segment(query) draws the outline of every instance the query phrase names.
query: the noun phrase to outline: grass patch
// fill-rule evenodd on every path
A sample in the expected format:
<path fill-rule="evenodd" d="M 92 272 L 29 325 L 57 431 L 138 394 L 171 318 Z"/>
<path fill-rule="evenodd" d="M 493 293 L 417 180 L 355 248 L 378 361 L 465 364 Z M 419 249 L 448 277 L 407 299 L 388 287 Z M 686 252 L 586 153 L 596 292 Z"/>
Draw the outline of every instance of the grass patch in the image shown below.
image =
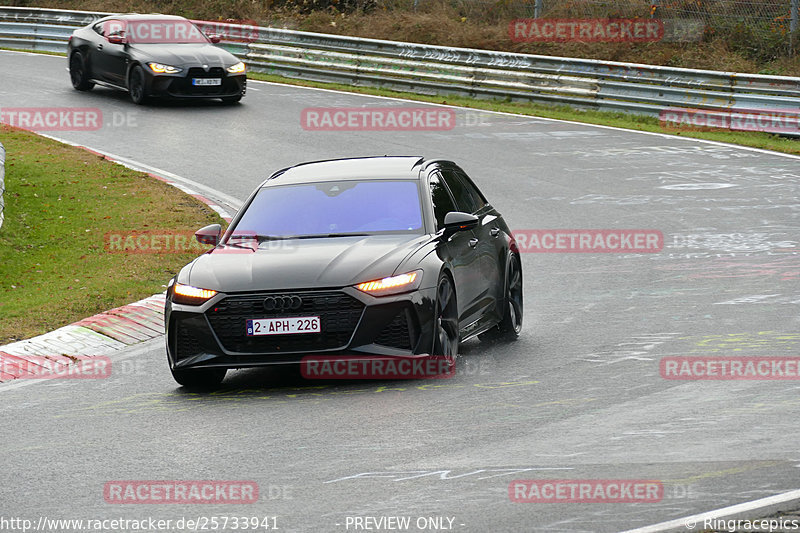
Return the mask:
<path fill-rule="evenodd" d="M 663 128 L 657 118 L 624 113 L 619 113 L 574 109 L 568 106 L 552 106 L 503 100 L 485 100 L 459 96 L 422 95 L 387 89 L 367 87 L 356 87 L 349 85 L 299 80 L 249 71 L 248 77 L 252 79 L 302 86 L 330 89 L 349 92 L 390 97 L 457 106 L 468 108 L 517 114 L 617 127 L 633 130 L 662 133 L 685 137 L 709 140 L 793 154 L 800 155 L 800 144 L 799 140 L 766 133 L 729 131 L 683 131 L 677 132 Z"/>
<path fill-rule="evenodd" d="M 0 126 L 0 139 L 6 148 L 5 219 L 0 231 L 0 304 L 0 344 L 35 336 L 89 316 L 163 291 L 168 280 L 198 253 L 141 254 L 107 253 L 104 234 L 146 230 L 193 231 L 206 224 L 224 223 L 216 213 L 198 200 L 169 185 L 85 151 L 27 132 Z"/>

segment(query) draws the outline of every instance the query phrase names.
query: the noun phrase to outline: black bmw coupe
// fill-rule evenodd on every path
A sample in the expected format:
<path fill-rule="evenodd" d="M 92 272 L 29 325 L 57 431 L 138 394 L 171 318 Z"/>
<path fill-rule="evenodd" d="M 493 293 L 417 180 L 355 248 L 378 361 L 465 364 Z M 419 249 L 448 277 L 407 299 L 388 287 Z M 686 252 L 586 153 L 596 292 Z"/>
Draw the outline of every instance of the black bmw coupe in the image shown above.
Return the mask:
<path fill-rule="evenodd" d="M 207 36 L 190 21 L 182 17 L 162 15 L 118 15 L 104 18 L 77 30 L 70 37 L 67 54 L 71 81 L 74 88 L 83 91 L 90 90 L 97 84 L 128 91 L 133 102 L 142 105 L 150 96 L 165 96 L 179 98 L 219 98 L 228 103 L 239 102 L 246 91 L 246 66 L 236 56 L 214 45 L 220 39 L 215 36 Z"/>
<path fill-rule="evenodd" d="M 197 231 L 197 240 L 215 247 L 181 269 L 168 286 L 165 316 L 168 362 L 176 382 L 189 386 L 206 386 L 221 383 L 227 369 L 299 362 L 305 356 L 384 356 L 390 358 L 412 358 L 420 354 L 455 357 L 460 342 L 476 335 L 513 339 L 521 333 L 523 312 L 522 272 L 519 252 L 507 224 L 461 168 L 449 161 L 407 157 L 369 157 L 306 163 L 280 170 L 256 188 L 223 235 L 218 224 Z"/>

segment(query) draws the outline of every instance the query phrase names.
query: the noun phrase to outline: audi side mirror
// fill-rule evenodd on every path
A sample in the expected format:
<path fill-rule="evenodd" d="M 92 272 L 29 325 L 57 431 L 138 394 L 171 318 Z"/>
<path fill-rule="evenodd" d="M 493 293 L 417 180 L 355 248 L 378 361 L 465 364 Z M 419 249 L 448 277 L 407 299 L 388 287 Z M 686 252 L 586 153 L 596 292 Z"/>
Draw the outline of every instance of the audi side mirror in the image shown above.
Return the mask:
<path fill-rule="evenodd" d="M 458 232 L 461 231 L 471 230 L 477 226 L 479 222 L 479 218 L 474 215 L 462 212 L 455 211 L 446 214 L 444 220 L 444 232 L 445 236 L 449 236 Z"/>
<path fill-rule="evenodd" d="M 199 243 L 216 246 L 219 242 L 221 231 L 221 224 L 213 224 L 202 228 L 195 232 L 195 237 Z"/>
<path fill-rule="evenodd" d="M 221 41 L 221 37 L 219 35 L 213 34 L 212 35 L 208 35 L 209 40 L 213 43 L 216 44 L 220 42 Z"/>

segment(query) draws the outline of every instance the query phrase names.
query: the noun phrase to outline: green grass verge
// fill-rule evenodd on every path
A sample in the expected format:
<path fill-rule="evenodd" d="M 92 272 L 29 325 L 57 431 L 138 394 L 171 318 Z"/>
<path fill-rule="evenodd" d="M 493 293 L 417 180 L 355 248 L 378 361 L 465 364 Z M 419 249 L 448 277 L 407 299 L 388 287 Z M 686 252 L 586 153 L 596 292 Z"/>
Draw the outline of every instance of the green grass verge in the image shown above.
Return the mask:
<path fill-rule="evenodd" d="M 516 102 L 505 100 L 485 100 L 459 96 L 439 96 L 423 95 L 387 89 L 367 87 L 356 87 L 349 85 L 298 80 L 275 75 L 269 75 L 256 72 L 248 72 L 248 78 L 259 80 L 286 84 L 330 89 L 356 93 L 408 99 L 418 101 L 451 105 L 475 109 L 510 113 L 616 127 L 639 131 L 655 132 L 673 135 L 728 143 L 793 154 L 800 154 L 800 140 L 766 133 L 728 131 L 675 131 L 663 128 L 657 118 L 630 114 L 574 109 L 568 106 L 548 106 L 539 104 Z"/>
<path fill-rule="evenodd" d="M 165 285 L 178 269 L 198 255 L 197 251 L 155 254 L 108 253 L 105 234 L 122 234 L 135 230 L 193 231 L 207 224 L 224 223 L 216 213 L 198 200 L 161 181 L 111 162 L 91 153 L 31 133 L 1 126 L 0 140 L 6 148 L 5 217 L 0 234 L 0 344 L 38 335 L 105 310 L 126 304 L 165 290 Z"/>

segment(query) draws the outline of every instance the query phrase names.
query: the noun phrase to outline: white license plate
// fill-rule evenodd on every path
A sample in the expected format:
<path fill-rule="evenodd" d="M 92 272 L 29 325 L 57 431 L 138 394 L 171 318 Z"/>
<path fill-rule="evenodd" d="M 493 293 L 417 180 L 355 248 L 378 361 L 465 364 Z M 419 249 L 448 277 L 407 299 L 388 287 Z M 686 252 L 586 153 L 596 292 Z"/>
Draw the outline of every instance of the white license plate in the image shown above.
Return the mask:
<path fill-rule="evenodd" d="M 247 336 L 277 335 L 290 334 L 317 333 L 321 333 L 320 316 L 307 316 L 303 317 L 292 317 L 257 319 L 246 319 Z"/>
<path fill-rule="evenodd" d="M 221 85 L 221 78 L 193 78 L 192 82 L 194 86 L 217 86 Z"/>

